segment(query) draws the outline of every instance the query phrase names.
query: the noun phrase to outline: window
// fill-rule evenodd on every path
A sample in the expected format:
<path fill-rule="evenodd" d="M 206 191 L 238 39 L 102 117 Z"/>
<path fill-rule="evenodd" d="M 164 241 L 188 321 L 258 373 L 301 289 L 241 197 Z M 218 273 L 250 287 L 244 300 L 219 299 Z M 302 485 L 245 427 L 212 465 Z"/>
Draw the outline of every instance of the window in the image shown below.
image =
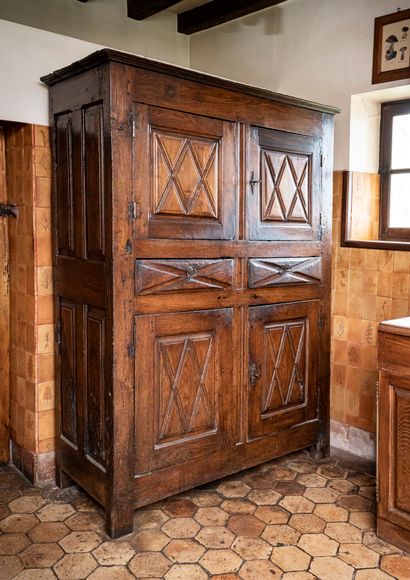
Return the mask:
<path fill-rule="evenodd" d="M 395 241 L 410 241 L 410 98 L 408 100 L 383 103 L 381 109 L 380 152 L 380 239 Z"/>

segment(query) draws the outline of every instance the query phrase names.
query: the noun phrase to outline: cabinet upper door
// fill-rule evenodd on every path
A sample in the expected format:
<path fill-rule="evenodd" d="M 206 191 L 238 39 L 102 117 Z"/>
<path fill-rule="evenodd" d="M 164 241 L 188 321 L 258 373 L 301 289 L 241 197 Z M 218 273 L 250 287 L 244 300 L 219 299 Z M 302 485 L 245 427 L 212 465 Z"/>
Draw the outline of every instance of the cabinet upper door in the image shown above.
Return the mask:
<path fill-rule="evenodd" d="M 318 340 L 318 326 L 319 300 L 283 304 L 251 307 L 249 311 L 249 375 L 248 390 L 249 412 L 249 439 L 267 435 L 314 418 L 317 414 Z"/>
<path fill-rule="evenodd" d="M 236 124 L 220 120 L 136 103 L 134 107 L 136 122 L 133 166 L 136 187 L 135 198 L 138 205 L 137 232 L 139 238 L 203 239 L 233 239 L 235 234 L 237 187 L 236 136 Z"/>
<path fill-rule="evenodd" d="M 138 345 L 136 364 L 136 454 L 137 472 L 141 473 L 179 464 L 191 460 L 205 460 L 209 468 L 220 460 L 220 452 L 233 445 L 236 422 L 236 398 L 232 372 L 232 308 L 194 312 L 136 317 L 136 337 Z"/>
<path fill-rule="evenodd" d="M 319 238 L 321 183 L 320 163 L 321 157 L 321 139 L 308 136 L 288 133 L 264 128 L 251 127 L 248 142 L 247 197 L 249 240 L 314 240 Z"/>

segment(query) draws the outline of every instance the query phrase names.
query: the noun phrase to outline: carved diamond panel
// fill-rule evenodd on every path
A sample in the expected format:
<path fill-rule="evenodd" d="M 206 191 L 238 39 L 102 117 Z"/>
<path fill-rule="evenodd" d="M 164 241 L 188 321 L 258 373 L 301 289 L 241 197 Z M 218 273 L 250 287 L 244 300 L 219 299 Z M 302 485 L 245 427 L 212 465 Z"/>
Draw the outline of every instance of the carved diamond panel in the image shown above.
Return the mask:
<path fill-rule="evenodd" d="M 272 221 L 306 223 L 310 223 L 309 176 L 309 156 L 300 154 L 293 154 L 261 149 L 262 200 L 261 207 L 263 221 Z"/>
<path fill-rule="evenodd" d="M 305 399 L 306 367 L 306 345 L 307 319 L 303 319 L 290 322 L 265 325 L 264 330 L 264 343 L 266 378 L 263 398 L 262 413 L 266 414 L 284 408 L 304 403 Z"/>
<path fill-rule="evenodd" d="M 188 435 L 201 434 L 216 429 L 215 400 L 215 341 L 213 333 L 201 333 L 169 338 L 159 338 L 156 345 L 157 357 L 156 371 L 157 377 L 155 382 L 159 389 L 158 443 L 163 443 L 168 439 L 179 439 Z"/>
<path fill-rule="evenodd" d="M 153 130 L 151 134 L 153 157 L 153 213 L 177 216 L 187 216 L 214 219 L 218 219 L 218 161 L 219 145 L 218 140 L 185 136 Z"/>
<path fill-rule="evenodd" d="M 233 287 L 234 261 L 229 259 L 223 260 L 166 260 L 161 261 L 153 260 L 136 260 L 136 292 L 146 294 L 156 294 L 186 290 L 191 291 L 199 291 L 229 288 Z"/>
<path fill-rule="evenodd" d="M 315 284 L 320 283 L 322 276 L 322 261 L 321 257 L 309 257 L 307 258 L 287 258 L 265 259 L 253 259 L 249 260 L 249 287 L 253 288 L 272 287 L 270 286 L 293 284 Z"/>

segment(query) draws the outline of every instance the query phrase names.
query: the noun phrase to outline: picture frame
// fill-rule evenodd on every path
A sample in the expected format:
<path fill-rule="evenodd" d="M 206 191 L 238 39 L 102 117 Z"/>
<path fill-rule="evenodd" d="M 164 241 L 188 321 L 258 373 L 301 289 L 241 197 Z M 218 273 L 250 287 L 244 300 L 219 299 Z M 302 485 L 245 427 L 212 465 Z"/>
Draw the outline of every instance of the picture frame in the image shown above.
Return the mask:
<path fill-rule="evenodd" d="M 375 19 L 374 38 L 373 65 L 372 84 L 395 81 L 410 78 L 410 9 L 406 9 L 382 16 Z"/>

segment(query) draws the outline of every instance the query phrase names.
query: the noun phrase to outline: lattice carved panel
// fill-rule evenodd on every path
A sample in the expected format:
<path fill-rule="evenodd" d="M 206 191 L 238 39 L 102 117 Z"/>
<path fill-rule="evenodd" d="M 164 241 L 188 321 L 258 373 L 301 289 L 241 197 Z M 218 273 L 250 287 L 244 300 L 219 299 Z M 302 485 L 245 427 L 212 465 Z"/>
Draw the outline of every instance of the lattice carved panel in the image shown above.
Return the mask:
<path fill-rule="evenodd" d="M 285 258 L 263 259 L 251 259 L 248 264 L 249 278 L 249 288 L 259 288 L 291 284 L 316 284 L 320 283 L 322 276 L 322 261 L 321 257 L 309 257 L 307 258 Z"/>
<path fill-rule="evenodd" d="M 200 291 L 232 288 L 234 283 L 234 261 L 229 259 L 223 260 L 168 260 L 164 261 L 150 260 L 136 260 L 136 292 L 140 294 L 159 294 L 178 291 Z"/>
<path fill-rule="evenodd" d="M 169 338 L 159 338 L 156 342 L 157 361 L 156 368 L 157 377 L 154 384 L 158 385 L 159 394 L 157 443 L 162 443 L 169 439 L 181 439 L 191 436 L 207 433 L 216 429 L 215 389 L 215 339 L 213 333 L 201 333 Z"/>
<path fill-rule="evenodd" d="M 151 137 L 151 142 L 153 157 L 153 192 L 152 213 L 158 215 L 187 216 L 199 218 L 218 219 L 219 215 L 218 205 L 219 157 L 219 141 L 216 139 L 192 137 L 152 130 Z"/>
<path fill-rule="evenodd" d="M 264 329 L 264 349 L 265 363 L 264 367 L 266 373 L 263 396 L 262 413 L 266 414 L 300 404 L 304 403 L 306 399 L 306 349 L 307 319 L 266 325 Z"/>
<path fill-rule="evenodd" d="M 300 223 L 310 223 L 310 212 L 309 185 L 310 181 L 309 170 L 309 155 L 293 154 L 270 150 L 261 149 L 261 173 L 262 183 L 261 192 L 262 196 L 261 211 L 261 221 L 295 222 Z"/>

